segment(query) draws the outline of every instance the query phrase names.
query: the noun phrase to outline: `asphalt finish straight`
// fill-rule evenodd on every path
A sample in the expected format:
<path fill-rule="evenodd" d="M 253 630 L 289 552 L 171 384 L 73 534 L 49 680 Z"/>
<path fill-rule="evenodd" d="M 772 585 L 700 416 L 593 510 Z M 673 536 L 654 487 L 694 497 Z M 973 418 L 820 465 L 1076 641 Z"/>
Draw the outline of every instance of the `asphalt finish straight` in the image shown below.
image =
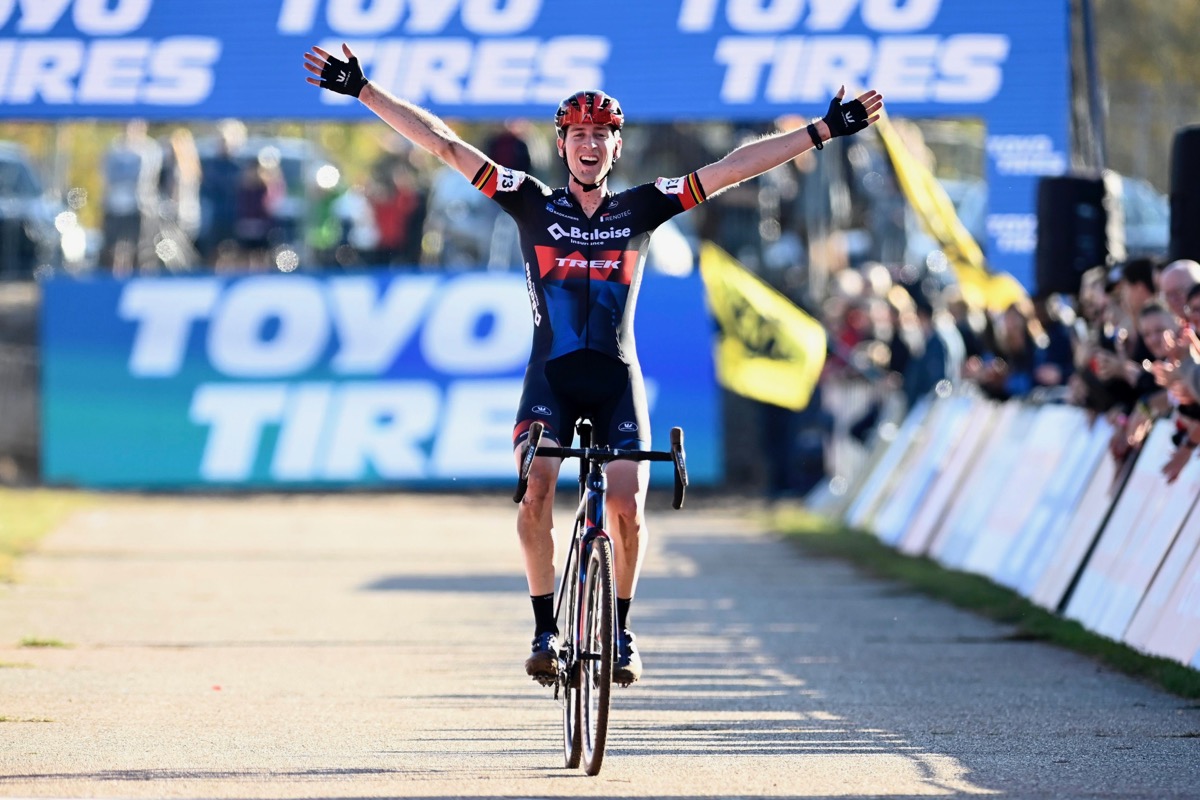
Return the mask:
<path fill-rule="evenodd" d="M 811 559 L 756 527 L 746 510 L 710 507 L 672 514 L 665 498 L 654 498 L 651 547 L 632 617 L 647 668 L 642 682 L 615 694 L 608 756 L 596 779 L 562 767 L 559 706 L 522 674 L 532 628 L 509 500 L 499 494 L 217 498 L 112 498 L 71 518 L 20 564 L 21 581 L 0 591 L 0 796 L 107 798 L 494 797 L 813 797 L 1200 798 L 1200 704 L 1174 697 L 1048 645 L 1014 640 L 1004 628 L 860 574 L 840 562 Z"/>

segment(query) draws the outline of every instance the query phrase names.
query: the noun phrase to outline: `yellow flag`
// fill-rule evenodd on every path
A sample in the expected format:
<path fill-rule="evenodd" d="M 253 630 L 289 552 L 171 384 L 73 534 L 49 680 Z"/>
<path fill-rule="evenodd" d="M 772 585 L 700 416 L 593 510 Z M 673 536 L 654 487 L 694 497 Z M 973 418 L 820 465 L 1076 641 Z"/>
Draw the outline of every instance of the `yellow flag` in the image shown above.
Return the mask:
<path fill-rule="evenodd" d="M 741 396 L 799 411 L 807 406 L 823 368 L 827 343 L 823 326 L 780 293 L 741 266 L 735 259 L 714 244 L 704 243 L 701 250 L 700 267 L 710 307 L 719 325 L 715 354 L 717 378 L 722 385 Z"/>
<path fill-rule="evenodd" d="M 981 249 L 958 217 L 952 201 L 936 178 L 909 150 L 885 115 L 874 125 L 884 143 L 903 191 L 925 232 L 935 240 L 952 265 L 966 301 L 973 307 L 1002 311 L 1012 303 L 1027 296 L 1021 284 L 1008 273 L 991 274 L 987 271 Z"/>

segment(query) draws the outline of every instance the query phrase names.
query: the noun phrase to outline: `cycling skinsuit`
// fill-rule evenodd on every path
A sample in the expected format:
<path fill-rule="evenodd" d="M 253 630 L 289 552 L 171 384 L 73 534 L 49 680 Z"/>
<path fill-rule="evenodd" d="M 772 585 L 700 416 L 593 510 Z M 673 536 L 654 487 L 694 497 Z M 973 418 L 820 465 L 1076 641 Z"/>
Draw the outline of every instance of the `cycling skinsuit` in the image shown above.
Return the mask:
<path fill-rule="evenodd" d="M 514 445 L 524 439 L 532 421 L 542 420 L 551 436 L 566 447 L 572 440 L 575 421 L 582 416 L 592 420 L 594 443 L 621 448 L 649 449 L 650 435 L 645 393 L 634 341 L 634 311 L 647 249 L 652 231 L 672 217 L 704 201 L 705 195 L 695 172 L 681 178 L 663 179 L 607 196 L 590 219 L 566 188 L 553 190 L 530 175 L 486 163 L 473 179 L 474 186 L 497 202 L 517 222 L 534 325 L 533 343 L 514 431 Z"/>

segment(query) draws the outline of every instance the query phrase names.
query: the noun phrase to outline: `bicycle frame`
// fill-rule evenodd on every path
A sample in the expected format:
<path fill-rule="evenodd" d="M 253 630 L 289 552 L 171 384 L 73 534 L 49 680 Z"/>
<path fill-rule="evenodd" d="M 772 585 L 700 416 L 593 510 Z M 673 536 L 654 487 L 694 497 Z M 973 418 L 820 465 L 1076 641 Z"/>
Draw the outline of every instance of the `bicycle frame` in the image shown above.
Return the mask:
<path fill-rule="evenodd" d="M 588 775 L 597 775 L 604 758 L 617 635 L 615 597 L 614 543 L 605 526 L 606 465 L 615 460 L 673 462 L 675 489 L 672 506 L 681 509 L 687 484 L 682 428 L 671 429 L 671 451 L 625 450 L 591 446 L 591 425 L 581 422 L 578 427 L 582 448 L 568 448 L 540 445 L 544 427 L 540 421 L 531 424 L 527 446 L 521 460 L 515 502 L 521 502 L 528 487 L 528 477 L 536 456 L 580 459 L 579 498 L 571 540 L 557 587 L 555 614 L 562 642 L 559 653 L 560 668 L 554 684 L 555 698 L 563 701 L 564 756 L 569 769 L 580 765 L 581 756 Z"/>
<path fill-rule="evenodd" d="M 566 581 L 571 580 L 574 572 L 575 588 L 575 597 L 579 596 L 586 578 L 586 564 L 591 545 L 597 537 L 603 537 L 611 541 L 611 537 L 604 525 L 604 500 L 607 488 L 607 479 L 601 462 L 581 458 L 580 481 L 580 499 L 576 512 L 572 538 L 560 580 L 557 595 L 556 618 L 561 615 L 562 606 L 568 594 Z M 575 660 L 587 657 L 581 648 L 582 608 L 576 608 L 577 613 L 572 625 L 570 647 Z"/>

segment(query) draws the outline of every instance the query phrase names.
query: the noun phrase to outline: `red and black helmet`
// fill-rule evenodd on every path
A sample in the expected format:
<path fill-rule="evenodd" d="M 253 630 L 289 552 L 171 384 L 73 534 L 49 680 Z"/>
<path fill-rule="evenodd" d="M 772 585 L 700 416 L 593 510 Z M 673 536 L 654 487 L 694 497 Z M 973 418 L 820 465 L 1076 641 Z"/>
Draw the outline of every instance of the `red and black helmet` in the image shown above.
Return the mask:
<path fill-rule="evenodd" d="M 590 90 L 577 92 L 561 102 L 555 116 L 555 126 L 561 133 L 571 124 L 591 124 L 606 125 L 618 131 L 623 127 L 624 118 L 619 101 L 603 92 Z"/>

